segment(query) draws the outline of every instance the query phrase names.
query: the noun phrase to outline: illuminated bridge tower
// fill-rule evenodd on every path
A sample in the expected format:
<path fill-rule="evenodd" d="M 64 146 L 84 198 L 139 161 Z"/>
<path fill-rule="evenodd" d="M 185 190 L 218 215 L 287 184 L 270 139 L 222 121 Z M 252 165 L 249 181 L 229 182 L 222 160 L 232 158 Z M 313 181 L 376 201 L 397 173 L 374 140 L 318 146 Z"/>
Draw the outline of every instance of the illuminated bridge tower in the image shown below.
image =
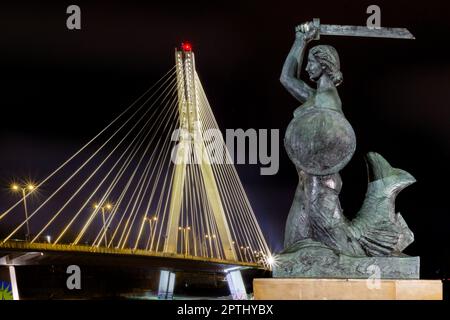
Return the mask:
<path fill-rule="evenodd" d="M 203 182 L 208 202 L 214 217 L 221 246 L 226 260 L 236 261 L 237 257 L 220 194 L 203 138 L 199 105 L 199 92 L 196 83 L 195 57 L 190 44 L 184 43 L 180 49 L 175 50 L 178 97 L 179 119 L 180 118 L 178 144 L 175 156 L 175 169 L 170 200 L 169 218 L 167 225 L 167 234 L 164 251 L 168 253 L 178 253 L 180 216 L 184 194 L 186 179 L 186 167 L 192 156 L 197 160 L 195 165 L 199 166 Z"/>

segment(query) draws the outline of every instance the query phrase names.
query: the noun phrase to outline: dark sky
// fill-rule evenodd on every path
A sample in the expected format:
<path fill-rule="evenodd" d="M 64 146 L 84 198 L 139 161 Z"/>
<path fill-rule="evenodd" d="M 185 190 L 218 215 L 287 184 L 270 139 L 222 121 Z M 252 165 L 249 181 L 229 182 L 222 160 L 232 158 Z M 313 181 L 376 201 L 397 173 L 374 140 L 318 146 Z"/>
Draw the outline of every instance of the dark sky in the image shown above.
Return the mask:
<path fill-rule="evenodd" d="M 368 16 L 365 12 L 368 5 L 377 3 L 381 8 L 381 26 L 406 27 L 416 36 L 416 40 L 400 40 L 323 37 L 319 43 L 334 45 L 340 55 L 344 81 L 339 90 L 345 115 L 352 124 L 357 136 L 357 152 L 342 174 L 344 185 L 341 200 L 345 213 L 350 217 L 357 211 L 364 197 L 367 179 L 363 155 L 371 150 L 382 153 L 392 165 L 406 170 L 415 176 L 418 182 L 401 193 L 396 205 L 416 236 L 416 242 L 406 250 L 406 254 L 422 256 L 422 277 L 431 278 L 444 276 L 450 267 L 449 247 L 450 243 L 448 192 L 450 153 L 450 62 L 447 42 L 450 38 L 450 5 L 445 2 L 377 1 L 241 1 L 237 2 L 193 1 L 165 1 L 161 3 L 124 1 L 29 2 L 15 1 L 0 4 L 0 64 L 1 76 L 0 179 L 1 187 L 6 190 L 12 177 L 25 176 L 41 179 L 100 130 L 173 65 L 173 49 L 184 40 L 191 40 L 196 54 L 197 69 L 221 128 L 279 128 L 282 136 L 298 103 L 283 89 L 278 80 L 282 65 L 294 38 L 294 26 L 318 16 L 323 23 L 364 25 Z M 288 213 L 297 181 L 296 171 L 282 149 L 280 171 L 276 176 L 259 176 L 259 166 L 238 166 L 238 170 L 269 244 L 274 249 L 281 250 L 285 217 Z M 77 3 L 82 9 L 82 29 L 77 31 L 66 30 L 66 7 Z M 3 192 L 0 198 L 2 209 L 14 201 L 12 196 Z"/>

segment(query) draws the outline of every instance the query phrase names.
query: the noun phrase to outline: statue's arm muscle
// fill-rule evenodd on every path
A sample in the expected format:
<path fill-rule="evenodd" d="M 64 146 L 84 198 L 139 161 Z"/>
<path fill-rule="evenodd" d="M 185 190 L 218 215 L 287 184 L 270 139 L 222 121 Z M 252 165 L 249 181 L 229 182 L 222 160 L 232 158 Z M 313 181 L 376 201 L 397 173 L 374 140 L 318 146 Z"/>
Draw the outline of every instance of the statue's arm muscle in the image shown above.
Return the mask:
<path fill-rule="evenodd" d="M 299 101 L 302 103 L 306 101 L 310 96 L 314 94 L 315 90 L 308 86 L 305 82 L 301 80 L 296 77 L 297 69 L 301 67 L 305 49 L 305 40 L 301 37 L 297 37 L 285 61 L 280 78 L 281 83 L 287 90 L 292 95 Z"/>

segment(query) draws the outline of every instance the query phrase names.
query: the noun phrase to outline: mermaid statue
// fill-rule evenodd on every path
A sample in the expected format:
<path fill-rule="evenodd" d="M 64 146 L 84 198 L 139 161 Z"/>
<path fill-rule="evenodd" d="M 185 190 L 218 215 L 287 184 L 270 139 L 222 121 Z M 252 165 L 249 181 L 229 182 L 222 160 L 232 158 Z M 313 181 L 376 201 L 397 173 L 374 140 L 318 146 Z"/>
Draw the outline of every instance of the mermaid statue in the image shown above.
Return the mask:
<path fill-rule="evenodd" d="M 288 156 L 297 169 L 299 181 L 286 223 L 284 249 L 277 257 L 273 270 L 274 277 L 354 278 L 367 278 L 377 273 L 380 278 L 403 279 L 419 279 L 419 257 L 409 257 L 401 252 L 414 241 L 414 237 L 400 213 L 395 212 L 395 198 L 400 191 L 415 182 L 414 177 L 404 170 L 393 168 L 380 154 L 373 152 L 368 153 L 367 158 L 371 172 L 365 199 L 359 211 L 353 220 L 348 220 L 343 214 L 339 199 L 342 183 L 339 171 L 345 167 L 353 156 L 356 146 L 356 138 L 352 127 L 344 115 L 337 88 L 343 80 L 338 53 L 331 45 L 317 45 L 309 50 L 306 70 L 311 80 L 317 84 L 317 89 L 312 88 L 299 77 L 306 46 L 311 41 L 316 38 L 318 29 L 311 21 L 297 27 L 295 41 L 285 61 L 280 79 L 282 85 L 302 104 L 294 112 L 294 116 L 286 131 L 284 143 Z"/>

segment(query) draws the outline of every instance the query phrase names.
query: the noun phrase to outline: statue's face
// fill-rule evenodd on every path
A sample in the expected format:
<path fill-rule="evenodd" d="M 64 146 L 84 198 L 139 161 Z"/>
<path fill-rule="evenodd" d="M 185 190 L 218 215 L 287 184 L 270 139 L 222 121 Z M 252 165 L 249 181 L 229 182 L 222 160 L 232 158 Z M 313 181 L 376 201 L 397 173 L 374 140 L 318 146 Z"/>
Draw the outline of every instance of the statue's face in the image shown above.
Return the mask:
<path fill-rule="evenodd" d="M 306 71 L 307 71 L 311 80 L 315 81 L 319 79 L 322 74 L 322 68 L 320 64 L 315 57 L 311 54 L 309 54 L 308 57 L 308 62 L 306 67 Z"/>

